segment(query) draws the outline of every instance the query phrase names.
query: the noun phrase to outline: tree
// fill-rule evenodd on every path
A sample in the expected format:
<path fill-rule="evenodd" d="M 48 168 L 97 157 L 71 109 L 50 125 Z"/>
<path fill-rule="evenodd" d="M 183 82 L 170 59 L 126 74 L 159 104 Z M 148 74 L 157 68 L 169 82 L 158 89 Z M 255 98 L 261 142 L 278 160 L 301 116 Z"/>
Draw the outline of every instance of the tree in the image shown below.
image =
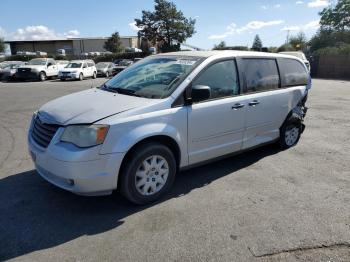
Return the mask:
<path fill-rule="evenodd" d="M 140 48 L 143 52 L 148 53 L 149 51 L 150 45 L 148 40 L 144 38 L 141 38 L 140 47 Z"/>
<path fill-rule="evenodd" d="M 139 37 L 143 37 L 149 40 L 153 45 L 158 44 L 162 52 L 164 52 L 180 48 L 180 44 L 195 33 L 195 27 L 196 20 L 191 18 L 186 18 L 182 12 L 178 10 L 174 3 L 164 0 L 155 0 L 155 11 L 142 11 L 142 19 L 135 19 L 136 25 L 141 30 L 137 33 Z"/>
<path fill-rule="evenodd" d="M 321 12 L 319 13 L 321 16 L 320 22 L 321 28 L 321 30 L 330 30 L 341 31 L 350 30 L 350 0 L 338 0 L 337 4 L 326 8 Z"/>
<path fill-rule="evenodd" d="M 305 34 L 303 32 L 299 32 L 298 35 L 294 36 L 292 36 L 289 38 L 289 42 L 288 44 L 292 46 L 294 50 L 305 50 L 307 45 L 307 40 Z"/>
<path fill-rule="evenodd" d="M 0 53 L 5 52 L 5 44 L 3 38 L 0 38 Z"/>
<path fill-rule="evenodd" d="M 116 32 L 112 34 L 105 43 L 104 46 L 104 48 L 108 51 L 115 53 L 119 53 L 123 51 L 124 49 L 124 48 L 121 42 L 120 37 L 118 32 Z"/>
<path fill-rule="evenodd" d="M 260 51 L 262 49 L 263 45 L 261 40 L 259 36 L 260 35 L 256 35 L 254 39 L 254 41 L 252 47 L 253 50 Z"/>
<path fill-rule="evenodd" d="M 214 45 L 213 51 L 214 50 L 223 50 L 226 48 L 226 44 L 225 41 L 221 41 L 218 45 Z"/>

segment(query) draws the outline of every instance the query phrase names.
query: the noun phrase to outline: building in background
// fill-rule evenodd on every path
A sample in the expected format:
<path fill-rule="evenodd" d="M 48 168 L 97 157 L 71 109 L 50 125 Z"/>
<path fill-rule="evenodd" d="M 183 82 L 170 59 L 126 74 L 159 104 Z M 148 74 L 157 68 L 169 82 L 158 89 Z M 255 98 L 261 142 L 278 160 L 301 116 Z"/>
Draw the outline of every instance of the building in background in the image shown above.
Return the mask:
<path fill-rule="evenodd" d="M 10 45 L 11 54 L 14 55 L 18 52 L 45 52 L 49 55 L 55 55 L 64 50 L 66 55 L 73 55 L 77 56 L 81 55 L 85 53 L 94 52 L 107 52 L 104 48 L 105 41 L 109 38 L 105 37 L 91 37 L 87 38 L 71 38 L 56 40 L 42 40 L 8 41 L 5 42 Z M 139 40 L 137 36 L 126 36 L 120 37 L 122 43 L 125 48 L 140 48 Z"/>

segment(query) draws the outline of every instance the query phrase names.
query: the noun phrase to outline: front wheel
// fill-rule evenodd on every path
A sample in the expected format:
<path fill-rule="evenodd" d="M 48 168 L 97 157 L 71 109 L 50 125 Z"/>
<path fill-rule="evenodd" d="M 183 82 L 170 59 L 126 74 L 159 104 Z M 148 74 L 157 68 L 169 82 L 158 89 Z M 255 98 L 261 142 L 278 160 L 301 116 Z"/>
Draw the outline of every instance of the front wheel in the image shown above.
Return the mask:
<path fill-rule="evenodd" d="M 81 72 L 79 76 L 79 81 L 82 81 L 84 78 L 83 74 Z"/>
<path fill-rule="evenodd" d="M 138 147 L 127 161 L 121 172 L 121 194 L 133 203 L 141 205 L 156 201 L 170 189 L 174 181 L 176 174 L 176 162 L 173 154 L 169 148 L 159 143 L 148 143 Z"/>
<path fill-rule="evenodd" d="M 106 74 L 106 78 L 110 77 L 109 76 L 109 72 L 107 70 Z"/>
<path fill-rule="evenodd" d="M 39 75 L 39 80 L 41 81 L 45 81 L 46 79 L 46 73 L 44 72 L 40 72 Z"/>

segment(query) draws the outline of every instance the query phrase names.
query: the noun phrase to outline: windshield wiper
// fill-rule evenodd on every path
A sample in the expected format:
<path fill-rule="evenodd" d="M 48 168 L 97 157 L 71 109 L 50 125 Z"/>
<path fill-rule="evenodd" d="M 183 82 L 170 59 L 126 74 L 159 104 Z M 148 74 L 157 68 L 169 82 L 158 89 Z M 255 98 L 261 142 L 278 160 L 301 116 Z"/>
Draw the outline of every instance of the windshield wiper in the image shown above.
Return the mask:
<path fill-rule="evenodd" d="M 119 87 L 111 87 L 107 86 L 104 82 L 100 88 L 104 90 L 109 91 L 115 93 L 123 94 L 126 95 L 138 97 L 143 97 L 137 94 L 135 94 L 135 90 L 127 89 Z"/>
<path fill-rule="evenodd" d="M 140 95 L 136 94 L 135 95 L 135 90 L 128 89 L 124 88 L 117 87 L 115 88 L 110 88 L 116 91 L 118 93 L 132 96 L 141 97 Z"/>
<path fill-rule="evenodd" d="M 118 91 L 113 88 L 111 88 L 104 83 L 103 83 L 101 87 L 100 85 L 100 89 L 115 93 L 118 93 Z"/>

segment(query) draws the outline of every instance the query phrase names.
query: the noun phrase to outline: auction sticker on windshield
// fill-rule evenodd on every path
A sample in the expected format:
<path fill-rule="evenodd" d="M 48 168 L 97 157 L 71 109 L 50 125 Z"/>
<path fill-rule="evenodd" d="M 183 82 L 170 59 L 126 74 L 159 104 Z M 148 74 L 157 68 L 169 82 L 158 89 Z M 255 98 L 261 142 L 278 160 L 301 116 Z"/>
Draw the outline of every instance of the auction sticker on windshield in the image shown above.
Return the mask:
<path fill-rule="evenodd" d="M 186 65 L 190 65 L 190 66 L 194 65 L 197 61 L 193 60 L 178 60 L 177 59 L 176 64 Z"/>

